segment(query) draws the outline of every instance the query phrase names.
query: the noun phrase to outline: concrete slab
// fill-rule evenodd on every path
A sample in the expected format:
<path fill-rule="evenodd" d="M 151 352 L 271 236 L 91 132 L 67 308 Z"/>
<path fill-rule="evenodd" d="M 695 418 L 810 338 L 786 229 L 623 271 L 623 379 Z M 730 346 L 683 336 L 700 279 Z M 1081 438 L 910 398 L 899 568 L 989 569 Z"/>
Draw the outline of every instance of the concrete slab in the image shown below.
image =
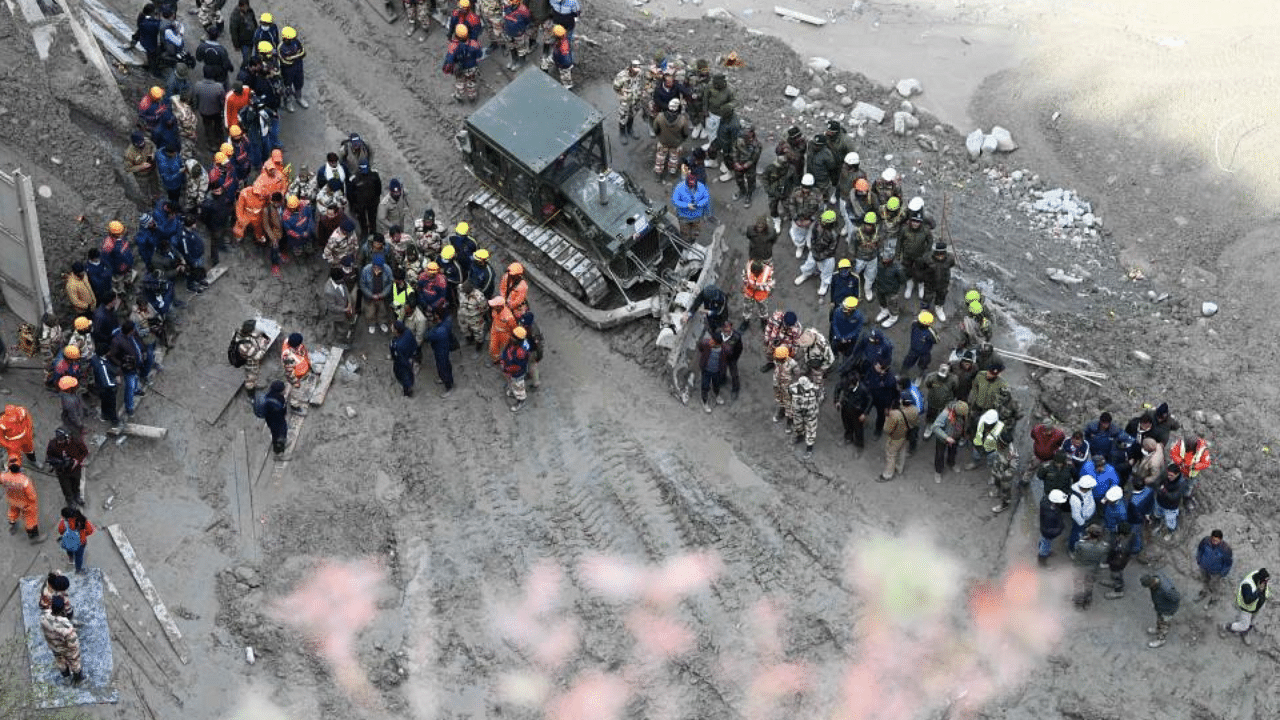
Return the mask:
<path fill-rule="evenodd" d="M 71 582 L 69 594 L 75 615 L 81 648 L 82 664 L 85 680 L 75 687 L 54 667 L 52 655 L 40 629 L 39 594 L 45 580 L 44 576 L 23 577 L 20 582 L 20 593 L 27 644 L 29 651 L 34 707 L 44 709 L 119 702 L 118 691 L 112 683 L 113 673 L 112 643 L 104 606 L 102 570 L 88 567 L 83 575 L 69 575 Z"/>

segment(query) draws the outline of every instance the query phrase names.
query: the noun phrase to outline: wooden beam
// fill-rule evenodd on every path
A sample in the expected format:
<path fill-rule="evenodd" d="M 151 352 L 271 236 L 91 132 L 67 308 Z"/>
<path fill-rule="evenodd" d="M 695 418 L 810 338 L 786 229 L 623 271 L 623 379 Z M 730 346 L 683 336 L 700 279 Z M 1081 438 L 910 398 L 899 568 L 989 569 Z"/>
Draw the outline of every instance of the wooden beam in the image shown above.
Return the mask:
<path fill-rule="evenodd" d="M 327 349 L 327 359 L 309 400 L 310 404 L 318 406 L 323 404 L 324 400 L 340 366 L 344 352 L 342 348 L 332 346 Z"/>
<path fill-rule="evenodd" d="M 797 20 L 801 22 L 817 26 L 823 26 L 827 24 L 827 20 L 779 6 L 774 6 L 774 12 L 778 15 L 787 18 Z"/>
<path fill-rule="evenodd" d="M 81 0 L 88 14 L 101 23 L 103 27 L 114 32 L 120 38 L 120 42 L 128 44 L 131 40 L 134 30 L 98 0 Z"/>
<path fill-rule="evenodd" d="M 148 577 L 125 533 L 118 524 L 111 524 L 107 529 L 146 600 L 150 603 L 154 613 L 179 660 L 184 664 L 188 664 L 190 652 L 181 634 L 154 586 Z"/>
<path fill-rule="evenodd" d="M 249 464 L 246 432 L 241 428 L 233 442 L 234 472 L 232 476 L 234 484 L 234 499 L 236 503 L 236 512 L 241 554 L 247 557 L 253 552 L 256 527 L 255 523 L 252 490 L 252 479 L 249 474 Z"/>
<path fill-rule="evenodd" d="M 224 265 L 220 264 L 208 271 L 204 280 L 207 284 L 212 284 L 226 273 L 229 269 Z"/>
<path fill-rule="evenodd" d="M 145 64 L 131 51 L 125 50 L 114 36 L 91 17 L 85 17 L 85 26 L 100 42 L 102 47 L 119 63 L 136 67 Z"/>
<path fill-rule="evenodd" d="M 118 432 L 114 432 L 109 429 L 105 432 L 115 435 L 122 435 L 140 437 L 152 439 L 162 439 L 166 437 L 167 433 L 167 428 L 144 425 L 133 423 L 122 423 Z"/>

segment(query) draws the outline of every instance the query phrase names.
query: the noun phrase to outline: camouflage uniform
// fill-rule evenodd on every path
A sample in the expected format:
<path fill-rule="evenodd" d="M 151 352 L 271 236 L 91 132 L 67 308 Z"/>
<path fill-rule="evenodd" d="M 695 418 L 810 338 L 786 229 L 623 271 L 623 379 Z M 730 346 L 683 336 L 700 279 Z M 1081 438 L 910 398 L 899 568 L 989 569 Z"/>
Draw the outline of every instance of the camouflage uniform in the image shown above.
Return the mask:
<path fill-rule="evenodd" d="M 484 24 L 485 33 L 490 33 L 490 43 L 501 42 L 505 35 L 502 31 L 504 16 L 502 0 L 478 0 L 478 12 Z M 524 41 L 527 49 L 527 36 Z"/>
<path fill-rule="evenodd" d="M 729 162 L 734 174 L 739 196 L 746 199 L 748 207 L 756 188 L 757 165 L 762 151 L 761 146 L 754 134 L 743 132 L 732 144 Z"/>
<path fill-rule="evenodd" d="M 706 131 L 704 125 L 707 117 L 706 100 L 707 93 L 710 88 L 711 76 L 709 65 L 705 60 L 700 60 L 688 79 L 689 98 L 686 105 L 686 109 L 695 128 L 695 132 L 702 134 Z"/>
<path fill-rule="evenodd" d="M 813 188 L 801 186 L 796 188 L 786 203 L 784 214 L 785 218 L 790 219 L 793 224 L 790 230 L 790 237 L 797 250 L 807 247 L 810 234 L 823 206 L 823 199 Z"/>
<path fill-rule="evenodd" d="M 818 386 L 818 391 L 820 398 L 823 393 L 823 384 L 827 373 L 834 364 L 835 356 L 827 338 L 813 327 L 809 329 L 814 339 L 813 344 L 806 347 L 799 347 L 796 351 L 797 359 L 801 364 L 805 375 Z"/>
<path fill-rule="evenodd" d="M 470 292 L 460 296 L 457 317 L 460 331 L 465 339 L 472 342 L 479 343 L 487 341 L 488 336 L 484 329 L 489 309 L 487 301 L 483 293 L 477 288 L 472 288 Z"/>
<path fill-rule="evenodd" d="M 797 438 L 801 437 L 801 432 L 806 446 L 811 447 L 815 444 L 821 399 L 819 387 L 815 385 L 804 376 L 789 386 L 791 412 Z"/>
<path fill-rule="evenodd" d="M 764 342 L 765 358 L 773 360 L 775 349 L 780 346 L 786 346 L 791 349 L 795 348 L 795 344 L 803 330 L 802 325 L 798 322 L 790 328 L 784 324 L 785 311 L 778 310 L 771 315 L 764 329 Z"/>
<path fill-rule="evenodd" d="M 775 400 L 778 404 L 779 414 L 787 420 L 789 430 L 793 421 L 790 388 L 793 381 L 795 371 L 798 366 L 793 359 L 788 359 L 775 363 L 773 374 Z"/>
<path fill-rule="evenodd" d="M 1006 446 L 1002 443 L 997 443 L 997 449 L 990 461 L 990 469 L 992 480 L 995 485 L 1001 505 L 1007 505 L 1011 502 L 1013 482 L 1016 476 L 1018 456 L 1016 449 L 1012 446 Z"/>
<path fill-rule="evenodd" d="M 170 107 L 177 122 L 181 139 L 180 156 L 184 164 L 189 160 L 194 158 L 194 151 L 197 143 L 199 119 L 193 109 L 179 98 L 174 97 Z"/>
<path fill-rule="evenodd" d="M 77 631 L 69 618 L 53 614 L 52 610 L 46 609 L 41 613 L 40 627 L 46 641 L 54 657 L 54 664 L 64 675 L 74 673 L 82 673 L 80 647 Z"/>
<path fill-rule="evenodd" d="M 411 29 L 419 27 L 425 31 L 429 32 L 431 17 L 430 12 L 434 10 L 434 3 L 429 3 L 424 0 L 402 0 L 406 19 L 409 24 Z"/>
<path fill-rule="evenodd" d="M 781 205 L 786 202 L 788 190 L 792 183 L 791 173 L 791 166 L 787 163 L 780 160 L 770 164 L 766 167 L 762 177 L 769 204 L 769 213 L 772 218 L 780 218 Z"/>
<path fill-rule="evenodd" d="M 268 340 L 267 336 L 255 330 L 249 336 L 237 331 L 237 352 L 246 360 L 243 368 L 245 376 L 244 385 L 247 392 L 252 393 L 257 389 L 262 359 L 268 348 Z"/>
<path fill-rule="evenodd" d="M 197 4 L 197 15 L 198 21 L 201 27 L 206 29 L 221 23 L 221 19 L 219 9 L 222 5 L 216 0 L 199 0 Z"/>
<path fill-rule="evenodd" d="M 633 121 L 638 111 L 642 110 L 643 105 L 641 92 L 643 80 L 641 72 L 631 73 L 632 65 L 616 73 L 613 83 L 613 88 L 618 98 L 618 120 L 620 124 L 627 125 Z"/>

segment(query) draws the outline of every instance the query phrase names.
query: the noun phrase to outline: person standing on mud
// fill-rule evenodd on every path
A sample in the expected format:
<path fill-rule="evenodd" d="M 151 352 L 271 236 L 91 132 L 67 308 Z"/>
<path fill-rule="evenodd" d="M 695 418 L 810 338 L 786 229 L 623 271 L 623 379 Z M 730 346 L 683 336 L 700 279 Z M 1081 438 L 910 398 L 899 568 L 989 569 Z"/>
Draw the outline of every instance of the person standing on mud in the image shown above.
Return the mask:
<path fill-rule="evenodd" d="M 38 525 L 39 510 L 38 497 L 34 485 L 22 471 L 21 461 L 16 457 L 11 456 L 7 463 L 7 472 L 0 473 L 0 484 L 3 488 L 8 506 L 7 518 L 11 535 L 17 533 L 17 518 L 22 517 L 29 540 L 33 543 L 41 542 L 46 538 L 40 533 Z"/>
<path fill-rule="evenodd" d="M 804 460 L 811 459 L 815 443 L 821 402 L 820 387 L 813 383 L 807 375 L 801 375 L 789 388 L 789 401 L 792 417 L 792 428 L 795 434 L 795 443 L 805 442 Z"/>
<path fill-rule="evenodd" d="M 890 399 L 887 419 L 884 426 L 885 438 L 885 463 L 883 471 L 877 479 L 878 482 L 890 482 L 895 476 L 904 472 L 905 466 L 908 435 L 912 429 L 919 421 L 918 411 L 913 404 L 904 401 L 904 395 Z"/>
<path fill-rule="evenodd" d="M 613 82 L 613 88 L 618 100 L 618 117 L 620 142 L 624 145 L 628 144 L 630 138 L 638 138 L 632 127 L 636 116 L 643 108 L 642 85 L 643 83 L 641 61 L 634 58 L 629 65 L 615 75 Z"/>
<path fill-rule="evenodd" d="M 655 159 L 653 169 L 657 180 L 661 181 L 667 172 L 674 177 L 679 171 L 682 145 L 691 135 L 690 122 L 687 116 L 680 111 L 681 103 L 680 98 L 672 98 L 653 122 L 653 127 L 656 137 Z"/>
<path fill-rule="evenodd" d="M 1149 590 L 1156 615 L 1156 626 L 1147 629 L 1147 634 L 1155 636 L 1148 644 L 1149 648 L 1156 649 L 1165 645 L 1172 618 L 1178 610 L 1180 605 L 1180 594 L 1172 582 L 1167 577 L 1157 574 L 1143 575 L 1140 581 L 1141 585 Z"/>
<path fill-rule="evenodd" d="M 786 345 L 780 345 L 768 355 L 772 360 L 765 368 L 773 370 L 773 378 L 774 396 L 777 406 L 773 419 L 775 423 L 786 419 L 786 430 L 789 435 L 792 431 L 794 422 L 790 397 L 790 387 L 795 375 L 797 365 L 794 360 L 790 358 L 790 348 Z"/>
<path fill-rule="evenodd" d="M 683 184 L 676 184 L 672 194 L 671 201 L 677 216 L 682 237 L 689 242 L 697 242 L 703 220 L 709 214 L 710 196 L 707 187 L 692 173 L 688 173 Z"/>
<path fill-rule="evenodd" d="M 559 80 L 566 90 L 572 90 L 574 86 L 572 76 L 572 71 L 575 63 L 572 45 L 572 39 L 565 27 L 557 24 L 553 28 L 552 32 L 553 38 L 552 61 L 558 72 Z"/>
<path fill-rule="evenodd" d="M 1089 525 L 1084 536 L 1076 545 L 1073 551 L 1073 557 L 1076 567 L 1073 602 L 1077 610 L 1086 610 L 1092 605 L 1093 591 L 1099 569 L 1106 558 L 1109 550 L 1109 545 L 1102 536 L 1102 528 L 1097 525 Z"/>
<path fill-rule="evenodd" d="M 813 175 L 805 173 L 801 178 L 800 185 L 791 195 L 786 204 L 784 216 L 792 222 L 789 233 L 796 252 L 796 259 L 801 259 L 809 247 L 810 235 L 822 209 L 822 199 L 815 189 L 815 181 Z"/>
<path fill-rule="evenodd" d="M 466 24 L 458 23 L 454 28 L 452 37 L 447 49 L 442 70 L 445 74 L 454 76 L 454 90 L 453 99 L 457 102 L 475 102 L 478 96 L 477 82 L 479 69 L 478 64 L 481 57 L 481 48 L 476 40 L 469 38 L 470 32 Z"/>
<path fill-rule="evenodd" d="M 511 332 L 510 340 L 500 354 L 500 363 L 502 370 L 508 381 L 507 396 L 515 401 L 509 408 L 512 413 L 518 412 L 524 405 L 527 399 L 526 380 L 530 355 L 530 350 L 527 340 L 527 329 L 517 325 Z"/>
<path fill-rule="evenodd" d="M 1236 632 L 1247 646 L 1252 644 L 1249 634 L 1254 623 L 1257 613 L 1261 610 L 1269 596 L 1269 574 L 1267 568 L 1261 568 L 1245 576 L 1238 588 L 1236 598 L 1237 616 L 1235 622 L 1226 624 L 1219 632 L 1221 637 L 1225 632 Z"/>
<path fill-rule="evenodd" d="M 79 639 L 76 629 L 69 616 L 69 609 L 63 596 L 53 596 L 49 607 L 41 612 L 40 627 L 45 640 L 52 653 L 55 666 L 64 678 L 71 678 L 71 684 L 78 684 L 84 680 L 84 675 L 82 670 Z"/>
<path fill-rule="evenodd" d="M 1196 559 L 1201 575 L 1203 586 L 1195 599 L 1195 603 L 1207 599 L 1206 610 L 1216 603 L 1221 593 L 1222 585 L 1230 573 L 1233 563 L 1233 552 L 1229 544 L 1225 542 L 1222 530 L 1215 529 L 1199 542 L 1196 553 Z"/>
<path fill-rule="evenodd" d="M 284 394 L 286 386 L 280 379 L 272 382 L 264 396 L 256 402 L 257 411 L 265 422 L 271 434 L 271 444 L 273 453 L 280 456 L 287 447 L 288 437 L 287 407 Z"/>
<path fill-rule="evenodd" d="M 54 471 L 67 506 L 84 505 L 84 500 L 80 491 L 83 465 L 88 456 L 88 450 L 82 439 L 74 437 L 60 426 L 55 432 L 55 437 L 48 442 L 46 449 L 46 464 Z"/>

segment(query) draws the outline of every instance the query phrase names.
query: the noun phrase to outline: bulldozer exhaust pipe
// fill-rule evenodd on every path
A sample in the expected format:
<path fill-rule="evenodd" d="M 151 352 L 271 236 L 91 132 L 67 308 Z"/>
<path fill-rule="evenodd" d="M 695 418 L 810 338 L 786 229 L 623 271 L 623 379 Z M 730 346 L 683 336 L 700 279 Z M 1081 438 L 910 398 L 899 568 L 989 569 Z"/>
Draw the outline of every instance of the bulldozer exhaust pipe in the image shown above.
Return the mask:
<path fill-rule="evenodd" d="M 597 177 L 598 195 L 598 200 L 601 205 L 608 205 L 607 186 L 607 175 L 604 173 L 599 173 Z"/>

